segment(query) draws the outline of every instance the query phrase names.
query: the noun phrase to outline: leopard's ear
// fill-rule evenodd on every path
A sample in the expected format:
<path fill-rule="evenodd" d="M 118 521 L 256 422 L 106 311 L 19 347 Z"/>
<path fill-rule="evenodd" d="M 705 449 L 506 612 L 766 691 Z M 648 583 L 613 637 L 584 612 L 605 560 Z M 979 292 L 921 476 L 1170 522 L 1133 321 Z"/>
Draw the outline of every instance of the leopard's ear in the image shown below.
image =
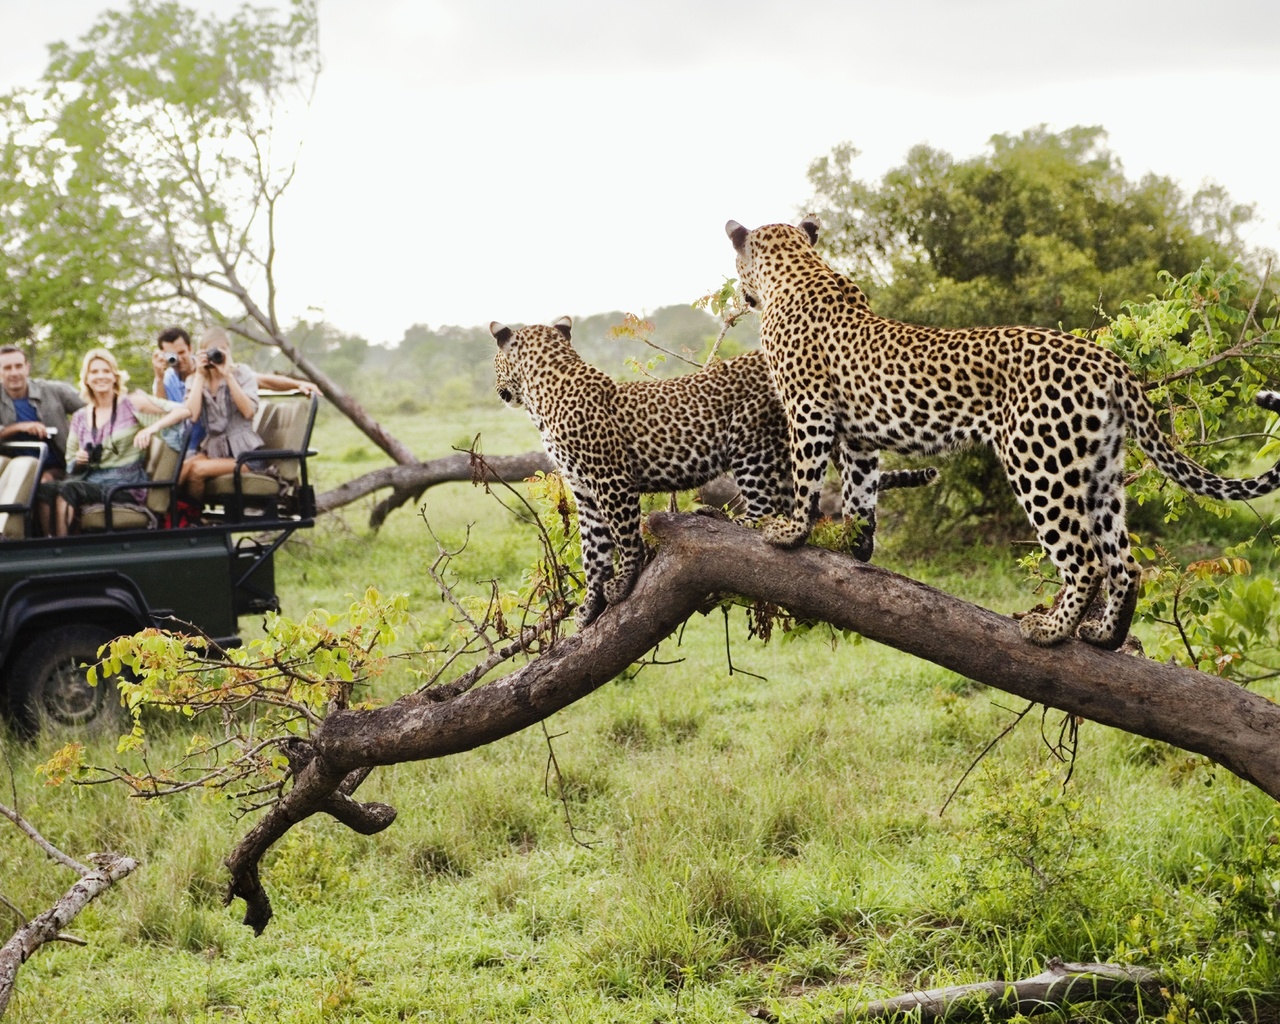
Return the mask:
<path fill-rule="evenodd" d="M 725 229 L 727 234 L 730 238 L 736 251 L 742 251 L 749 232 L 746 228 L 734 220 L 731 220 L 726 223 Z"/>
<path fill-rule="evenodd" d="M 572 318 L 566 315 L 556 320 L 551 326 L 560 332 L 566 340 L 571 340 Z"/>
<path fill-rule="evenodd" d="M 805 232 L 809 239 L 811 245 L 816 245 L 817 240 L 821 225 L 817 217 L 813 215 L 809 215 L 804 218 L 798 226 Z"/>
<path fill-rule="evenodd" d="M 513 334 L 512 329 L 501 323 L 494 321 L 489 324 L 490 331 L 500 348 L 505 348 Z"/>

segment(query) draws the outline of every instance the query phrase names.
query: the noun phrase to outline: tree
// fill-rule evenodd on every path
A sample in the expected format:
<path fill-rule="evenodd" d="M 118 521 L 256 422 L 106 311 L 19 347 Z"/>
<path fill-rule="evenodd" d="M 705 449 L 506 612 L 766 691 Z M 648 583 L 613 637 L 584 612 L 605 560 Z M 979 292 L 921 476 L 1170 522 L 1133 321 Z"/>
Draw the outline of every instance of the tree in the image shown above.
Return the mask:
<path fill-rule="evenodd" d="M 988 153 L 963 160 L 920 144 L 875 187 L 852 177 L 857 150 L 847 143 L 809 165 L 809 179 L 816 192 L 811 205 L 825 226 L 819 244 L 835 262 L 845 265 L 865 288 L 880 315 L 935 326 L 1018 324 L 1085 329 L 1095 322 L 1099 304 L 1116 311 L 1123 301 L 1140 301 L 1158 289 L 1160 270 L 1181 278 L 1209 258 L 1223 264 L 1246 255 L 1238 231 L 1253 215 L 1253 206 L 1234 204 L 1220 187 L 1205 187 L 1188 198 L 1172 180 L 1150 174 L 1135 182 L 1126 177 L 1120 162 L 1105 146 L 1106 134 L 1101 127 L 1075 127 L 1053 134 L 1042 125 L 1017 135 L 993 135 Z"/>
<path fill-rule="evenodd" d="M 42 92 L 17 91 L 0 102 L 6 130 L 0 177 L 0 222 L 5 254 L 1 325 L 26 341 L 53 334 L 65 361 L 109 332 L 123 333 L 133 324 L 196 314 L 283 354 L 396 463 L 416 464 L 416 457 L 290 339 L 278 317 L 276 212 L 296 171 L 298 139 L 289 139 L 289 117 L 308 102 L 320 70 L 316 0 L 292 0 L 285 14 L 246 6 L 223 22 L 165 0 L 134 0 L 124 12 L 107 11 L 76 46 L 53 45 Z"/>
<path fill-rule="evenodd" d="M 458 624 L 467 626 L 464 648 L 436 652 L 441 667 L 415 691 L 382 708 L 361 704 L 361 686 L 381 669 L 405 607 L 370 594 L 355 606 L 345 626 L 318 614 L 298 625 L 277 620 L 265 640 L 224 667 L 197 660 L 178 639 L 152 634 L 114 642 L 107 659 L 112 671 L 130 664 L 140 680 L 125 687 L 132 707 L 146 702 L 190 714 L 213 711 L 229 730 L 226 738 L 192 743 L 192 755 L 176 770 L 116 769 L 108 771 L 146 794 L 221 786 L 247 794 L 265 813 L 230 853 L 228 899 L 246 900 L 245 923 L 260 932 L 271 919 L 271 905 L 258 868 L 265 853 L 293 827 L 319 811 L 366 835 L 393 824 L 394 807 L 355 800 L 356 790 L 376 766 L 446 756 L 488 743 L 543 720 L 613 679 L 696 612 L 709 610 L 727 593 L 746 598 L 762 628 L 785 608 L 790 616 L 856 632 L 1039 704 L 1201 753 L 1280 800 L 1280 707 L 1220 677 L 1070 641 L 1050 650 L 1024 642 L 1015 621 L 839 553 L 811 547 L 786 552 L 768 545 L 758 531 L 697 514 L 653 513 L 648 522 L 659 551 L 626 601 L 610 608 L 590 628 L 565 638 L 557 633 L 565 614 L 566 578 L 544 560 L 527 583 L 523 608 L 541 617 L 521 629 L 511 606 L 457 604 Z M 517 653 L 537 649 L 538 656 L 507 676 L 480 687 L 485 676 Z M 443 669 L 458 665 L 464 649 L 477 657 L 475 665 L 446 680 Z M 260 707 L 252 727 L 222 709 Z M 57 772 L 79 771 L 72 756 L 58 757 Z"/>

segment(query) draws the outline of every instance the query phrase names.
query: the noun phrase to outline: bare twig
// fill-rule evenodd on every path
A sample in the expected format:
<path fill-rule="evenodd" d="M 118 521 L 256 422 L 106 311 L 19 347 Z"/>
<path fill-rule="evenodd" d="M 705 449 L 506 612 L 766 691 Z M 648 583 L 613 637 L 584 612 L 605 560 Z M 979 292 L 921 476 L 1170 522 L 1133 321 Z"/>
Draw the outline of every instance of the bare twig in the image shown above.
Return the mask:
<path fill-rule="evenodd" d="M 988 743 L 984 747 L 968 766 L 939 810 L 939 817 L 943 816 L 950 803 L 954 798 L 967 778 L 986 755 L 1003 739 L 1015 729 L 1036 704 L 1033 702 L 1020 712 L 1016 712 L 1016 718 Z"/>

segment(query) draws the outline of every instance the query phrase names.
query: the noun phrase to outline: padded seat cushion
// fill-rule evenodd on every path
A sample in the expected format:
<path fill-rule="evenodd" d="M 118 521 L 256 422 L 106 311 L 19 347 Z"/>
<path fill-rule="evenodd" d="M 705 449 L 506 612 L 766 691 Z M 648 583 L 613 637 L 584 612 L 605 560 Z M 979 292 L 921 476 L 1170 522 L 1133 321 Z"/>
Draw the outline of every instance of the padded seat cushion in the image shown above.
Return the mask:
<path fill-rule="evenodd" d="M 17 456 L 6 460 L 0 475 L 0 505 L 21 504 L 29 507 L 33 499 L 39 460 L 33 456 Z M 7 539 L 20 539 L 26 535 L 25 515 L 21 513 L 0 512 L 0 537 Z"/>
<path fill-rule="evenodd" d="M 279 493 L 281 482 L 276 476 L 245 471 L 241 475 L 241 493 L 247 497 L 274 497 Z M 235 478 L 233 474 L 229 474 L 212 478 L 206 482 L 205 500 L 230 498 L 235 495 Z"/>

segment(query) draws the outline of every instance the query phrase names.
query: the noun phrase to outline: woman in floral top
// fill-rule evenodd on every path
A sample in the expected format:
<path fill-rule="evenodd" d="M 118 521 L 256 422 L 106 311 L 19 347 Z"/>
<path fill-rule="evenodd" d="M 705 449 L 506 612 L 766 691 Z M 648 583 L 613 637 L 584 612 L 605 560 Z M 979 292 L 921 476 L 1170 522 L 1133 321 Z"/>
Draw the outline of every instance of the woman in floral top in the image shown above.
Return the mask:
<path fill-rule="evenodd" d="M 185 405 L 154 398 L 139 390 L 126 395 L 125 386 L 127 377 L 110 351 L 98 347 L 85 354 L 80 375 L 80 392 L 87 402 L 71 419 L 66 448 L 68 478 L 39 485 L 39 519 L 46 535 L 67 536 L 80 506 L 104 502 L 108 491 L 117 484 L 146 481 L 145 458 L 155 432 L 189 418 L 189 412 Z M 144 501 L 145 490 L 133 490 L 134 501 Z"/>

